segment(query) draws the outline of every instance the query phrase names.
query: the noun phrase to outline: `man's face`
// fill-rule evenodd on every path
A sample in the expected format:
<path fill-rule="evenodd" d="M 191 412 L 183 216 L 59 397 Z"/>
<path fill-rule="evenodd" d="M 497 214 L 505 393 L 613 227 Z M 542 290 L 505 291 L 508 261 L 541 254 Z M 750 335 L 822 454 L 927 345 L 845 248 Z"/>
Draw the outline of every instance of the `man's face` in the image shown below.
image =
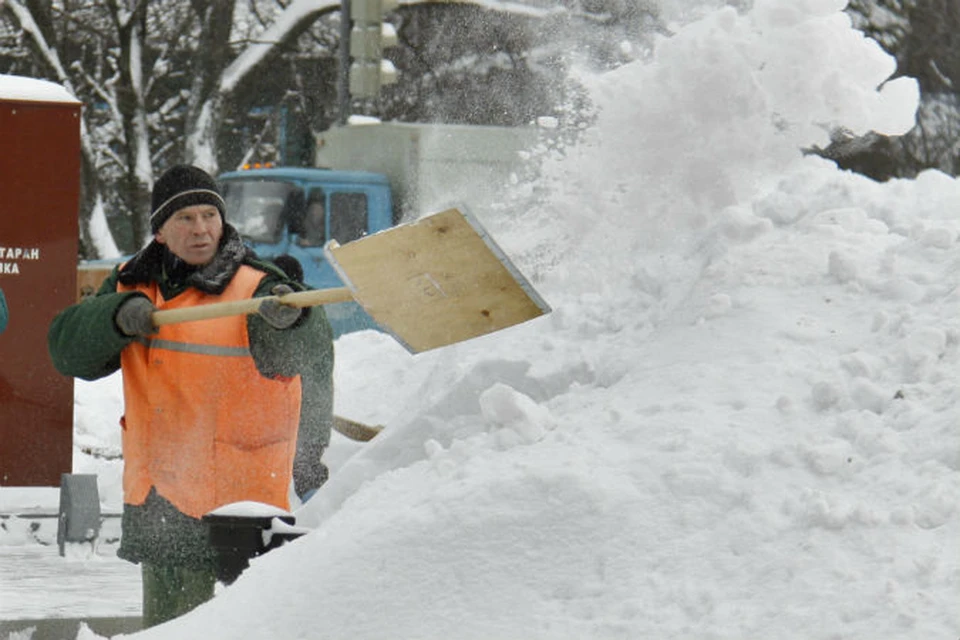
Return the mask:
<path fill-rule="evenodd" d="M 200 266 L 209 263 L 216 253 L 223 231 L 223 224 L 218 208 L 212 205 L 201 204 L 186 207 L 177 211 L 160 227 L 155 236 L 158 242 L 165 245 L 170 251 L 190 265 Z"/>

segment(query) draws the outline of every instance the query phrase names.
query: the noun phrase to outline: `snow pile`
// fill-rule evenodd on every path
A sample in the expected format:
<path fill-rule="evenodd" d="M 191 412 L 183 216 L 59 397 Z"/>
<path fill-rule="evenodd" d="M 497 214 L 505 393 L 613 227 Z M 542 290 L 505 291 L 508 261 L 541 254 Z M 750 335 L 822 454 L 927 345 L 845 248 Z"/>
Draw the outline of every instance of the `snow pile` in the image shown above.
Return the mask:
<path fill-rule="evenodd" d="M 923 638 L 957 636 L 956 584 L 960 573 L 960 394 L 958 390 L 960 185 L 938 172 L 880 185 L 799 153 L 799 148 L 824 142 L 828 125 L 896 133 L 909 128 L 916 106 L 916 84 L 903 79 L 876 89 L 893 71 L 892 61 L 850 27 L 840 0 L 758 0 L 749 14 L 720 9 L 660 43 L 653 63 L 628 66 L 591 82 L 601 116 L 585 143 L 548 168 L 549 199 L 497 239 L 555 309 L 549 316 L 497 334 L 412 358 L 381 334 L 354 334 L 337 341 L 337 412 L 387 428 L 362 447 L 335 441 L 333 478 L 296 516 L 315 531 L 255 561 L 241 578 L 191 615 L 135 636 L 149 638 L 329 637 L 378 638 Z"/>

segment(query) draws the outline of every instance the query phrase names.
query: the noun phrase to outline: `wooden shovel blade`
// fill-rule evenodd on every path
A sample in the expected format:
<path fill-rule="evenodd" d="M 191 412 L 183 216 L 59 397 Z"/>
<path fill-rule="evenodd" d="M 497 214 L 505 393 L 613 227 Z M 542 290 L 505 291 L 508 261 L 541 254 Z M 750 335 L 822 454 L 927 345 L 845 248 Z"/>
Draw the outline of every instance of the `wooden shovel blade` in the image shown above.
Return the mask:
<path fill-rule="evenodd" d="M 342 246 L 331 241 L 324 252 L 355 299 L 383 329 L 389 332 L 413 354 L 491 333 L 549 313 L 550 308 L 475 219 L 456 207 L 420 220 L 365 237 Z"/>

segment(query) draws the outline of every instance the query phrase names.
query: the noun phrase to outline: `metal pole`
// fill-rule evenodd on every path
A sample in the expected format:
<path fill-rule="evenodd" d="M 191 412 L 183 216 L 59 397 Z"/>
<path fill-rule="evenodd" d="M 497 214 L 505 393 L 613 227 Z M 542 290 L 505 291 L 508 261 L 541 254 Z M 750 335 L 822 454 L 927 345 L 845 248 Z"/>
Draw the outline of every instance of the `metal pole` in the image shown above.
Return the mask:
<path fill-rule="evenodd" d="M 350 51 L 351 15 L 350 0 L 341 0 L 341 18 L 339 52 L 339 73 L 338 82 L 339 116 L 338 121 L 340 125 L 345 125 L 349 116 L 350 104 L 349 76 L 350 72 Z"/>

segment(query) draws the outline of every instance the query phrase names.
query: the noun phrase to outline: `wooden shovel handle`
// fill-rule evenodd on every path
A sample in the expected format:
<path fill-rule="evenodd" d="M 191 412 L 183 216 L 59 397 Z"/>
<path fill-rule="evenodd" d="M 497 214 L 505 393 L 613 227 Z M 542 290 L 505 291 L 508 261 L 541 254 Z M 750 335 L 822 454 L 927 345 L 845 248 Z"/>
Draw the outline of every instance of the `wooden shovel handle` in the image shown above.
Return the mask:
<path fill-rule="evenodd" d="M 156 311 L 152 315 L 153 324 L 158 327 L 163 325 L 256 313 L 264 300 L 275 299 L 286 305 L 298 308 L 353 301 L 353 297 L 349 289 L 345 287 L 295 292 L 279 296 L 267 296 L 235 301 L 213 303 L 188 308 Z"/>
<path fill-rule="evenodd" d="M 333 415 L 333 427 L 336 431 L 353 440 L 363 442 L 370 441 L 383 430 L 383 426 L 379 425 L 370 425 L 336 415 Z"/>

